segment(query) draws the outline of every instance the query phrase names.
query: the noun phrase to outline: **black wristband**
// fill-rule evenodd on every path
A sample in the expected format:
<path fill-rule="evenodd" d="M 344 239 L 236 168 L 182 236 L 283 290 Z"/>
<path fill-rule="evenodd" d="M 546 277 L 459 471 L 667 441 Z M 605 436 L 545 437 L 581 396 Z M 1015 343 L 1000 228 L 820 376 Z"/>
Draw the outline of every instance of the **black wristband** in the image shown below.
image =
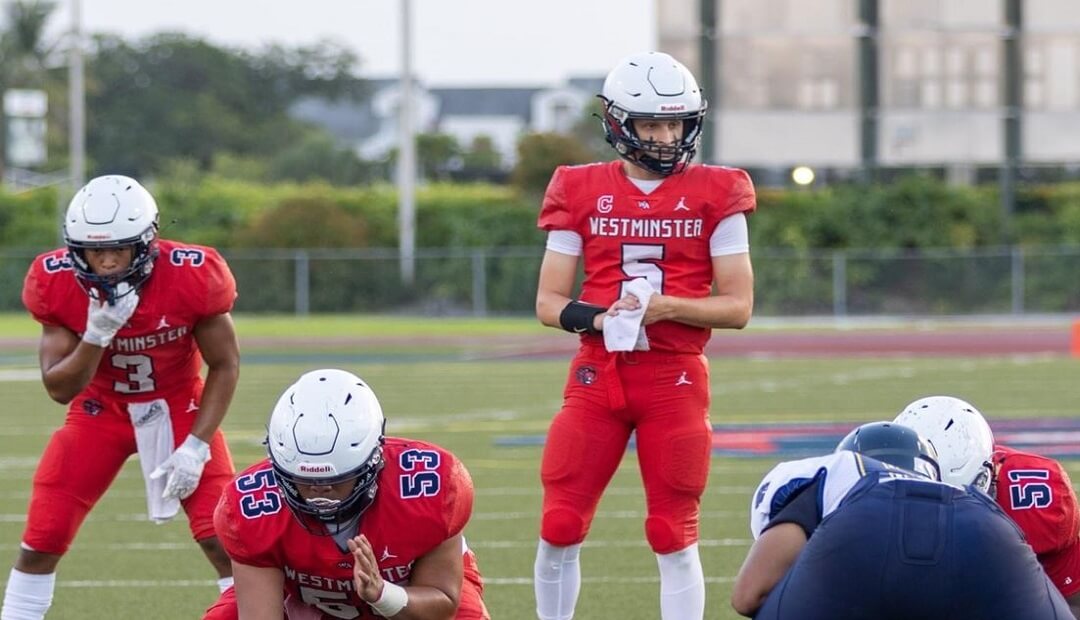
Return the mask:
<path fill-rule="evenodd" d="M 594 319 L 596 315 L 604 313 L 607 309 L 577 301 L 572 299 L 564 308 L 560 314 L 559 320 L 562 328 L 568 332 L 577 333 L 584 333 L 595 335 L 601 332 L 594 327 Z"/>

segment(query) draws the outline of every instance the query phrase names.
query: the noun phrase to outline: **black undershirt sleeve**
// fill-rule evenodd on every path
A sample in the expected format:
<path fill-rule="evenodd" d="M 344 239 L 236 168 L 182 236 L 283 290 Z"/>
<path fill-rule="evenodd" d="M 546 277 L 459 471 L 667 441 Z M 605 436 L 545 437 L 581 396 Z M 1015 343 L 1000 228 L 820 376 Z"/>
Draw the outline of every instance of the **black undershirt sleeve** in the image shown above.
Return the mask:
<path fill-rule="evenodd" d="M 808 539 L 821 521 L 821 508 L 818 502 L 821 492 L 821 486 L 824 482 L 825 476 L 818 476 L 813 482 L 802 489 L 771 519 L 762 532 L 782 523 L 793 523 L 799 525 L 804 531 Z"/>

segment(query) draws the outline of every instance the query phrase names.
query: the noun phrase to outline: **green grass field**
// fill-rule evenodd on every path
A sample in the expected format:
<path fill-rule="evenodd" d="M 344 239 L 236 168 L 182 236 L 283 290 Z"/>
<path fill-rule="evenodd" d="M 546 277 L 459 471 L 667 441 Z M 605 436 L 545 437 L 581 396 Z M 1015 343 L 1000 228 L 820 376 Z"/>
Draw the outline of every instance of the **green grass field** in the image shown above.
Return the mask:
<path fill-rule="evenodd" d="M 471 470 L 477 490 L 474 516 L 466 532 L 487 582 L 485 597 L 495 619 L 533 618 L 532 567 L 541 498 L 538 471 L 540 447 L 495 447 L 499 436 L 543 433 L 559 402 L 567 361 L 455 361 L 456 348 L 440 348 L 425 362 L 419 344 L 408 357 L 371 363 L 369 352 L 336 343 L 281 346 L 266 342 L 246 349 L 240 386 L 224 427 L 239 468 L 261 458 L 264 423 L 280 391 L 303 371 L 332 364 L 358 373 L 374 386 L 388 415 L 388 433 L 435 441 L 456 453 Z M 954 359 L 923 358 L 774 360 L 713 359 L 713 421 L 844 420 L 858 422 L 889 418 L 907 401 L 924 394 L 947 392 L 971 399 L 990 417 L 1069 416 L 1080 415 L 1080 362 L 1062 357 L 998 357 Z M 211 572 L 181 521 L 157 526 L 146 521 L 142 482 L 136 462 L 131 461 L 89 518 L 60 568 L 51 619 L 158 618 L 164 620 L 197 618 L 216 595 Z M 578 618 L 657 618 L 658 584 L 655 559 L 643 540 L 643 496 L 633 453 L 629 453 L 606 494 L 582 555 L 583 583 Z M 0 337 L 24 342 L 0 349 L 0 392 L 5 407 L 0 426 L 0 566 L 15 559 L 33 470 L 50 432 L 62 422 L 64 408 L 47 400 L 36 373 L 36 358 L 23 339 L 36 337 L 36 325 L 20 317 L 0 317 Z M 708 619 L 736 618 L 727 602 L 733 577 L 749 545 L 748 496 L 774 460 L 714 458 L 703 508 L 701 552 L 708 585 Z M 237 317 L 242 342 L 273 336 L 455 335 L 468 330 L 475 337 L 537 333 L 538 327 L 529 320 L 469 321 L 370 319 L 289 320 Z M 571 337 L 551 331 L 553 338 Z"/>

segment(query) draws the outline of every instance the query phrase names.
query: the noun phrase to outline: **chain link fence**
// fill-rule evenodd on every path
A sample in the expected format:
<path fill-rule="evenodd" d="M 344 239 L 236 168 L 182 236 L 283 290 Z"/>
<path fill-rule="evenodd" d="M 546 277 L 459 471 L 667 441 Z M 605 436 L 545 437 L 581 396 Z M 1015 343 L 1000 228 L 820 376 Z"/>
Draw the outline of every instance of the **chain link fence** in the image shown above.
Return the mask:
<path fill-rule="evenodd" d="M 1010 247 L 969 250 L 900 251 L 895 250 L 794 251 L 754 250 L 755 316 L 917 316 L 1059 314 L 1080 313 L 1080 246 L 1028 248 Z M 430 249 L 416 252 L 414 284 L 402 285 L 397 250 L 231 250 L 223 252 L 237 279 L 240 294 L 236 312 L 300 314 L 337 313 L 401 313 L 436 316 L 459 315 L 530 315 L 534 308 L 536 281 L 543 249 L 533 247 L 460 250 Z M 24 274 L 37 251 L 0 250 L 0 311 L 21 311 L 20 293 Z"/>

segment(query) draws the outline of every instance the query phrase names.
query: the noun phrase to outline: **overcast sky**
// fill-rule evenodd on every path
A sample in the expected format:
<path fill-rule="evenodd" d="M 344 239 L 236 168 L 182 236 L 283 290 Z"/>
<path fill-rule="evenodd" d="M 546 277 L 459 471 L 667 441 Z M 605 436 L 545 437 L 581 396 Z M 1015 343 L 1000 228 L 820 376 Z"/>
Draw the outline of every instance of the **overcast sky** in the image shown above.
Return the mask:
<path fill-rule="evenodd" d="M 553 84 L 568 76 L 601 76 L 622 57 L 633 52 L 651 49 L 656 45 L 654 0 L 412 0 L 414 67 L 419 77 L 429 85 L 510 85 Z M 216 43 L 253 48 L 270 41 L 295 46 L 329 38 L 353 48 L 362 60 L 361 73 L 366 77 L 386 77 L 397 72 L 401 63 L 400 0 L 224 0 L 181 0 L 173 3 L 156 0 L 82 0 L 84 30 L 91 32 L 111 32 L 131 38 L 165 30 L 179 30 L 205 37 Z M 70 0 L 58 0 L 60 7 L 52 26 L 55 31 L 68 28 Z"/>

